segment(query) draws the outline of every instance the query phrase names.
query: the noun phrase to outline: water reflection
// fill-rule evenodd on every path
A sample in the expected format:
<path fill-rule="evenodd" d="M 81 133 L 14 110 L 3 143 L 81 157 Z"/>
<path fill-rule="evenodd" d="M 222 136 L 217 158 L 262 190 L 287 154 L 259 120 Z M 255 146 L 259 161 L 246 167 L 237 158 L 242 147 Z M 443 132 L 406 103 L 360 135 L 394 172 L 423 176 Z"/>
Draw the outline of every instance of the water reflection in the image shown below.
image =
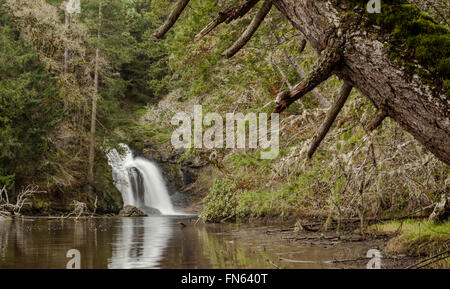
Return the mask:
<path fill-rule="evenodd" d="M 132 268 L 157 268 L 160 262 L 163 257 L 163 253 L 166 248 L 171 237 L 173 229 L 169 218 L 160 216 L 162 217 L 140 218 L 124 218 L 119 220 L 115 226 L 117 230 L 113 237 L 112 252 L 112 256 L 108 262 L 108 268 L 115 269 L 119 268 L 123 269 Z"/>
<path fill-rule="evenodd" d="M 272 262 L 283 268 L 311 268 L 350 267 L 345 264 L 328 264 L 327 260 L 352 258 L 365 255 L 369 248 L 355 244 L 340 246 L 315 246 L 289 243 L 280 240 L 280 236 L 266 234 L 267 227 L 256 227 L 228 224 L 195 224 L 196 219 L 178 216 L 155 216 L 144 218 L 116 218 L 71 220 L 63 219 L 22 219 L 0 222 L 0 268 L 65 268 L 69 260 L 66 256 L 67 250 L 76 249 L 81 252 L 81 269 L 99 268 L 274 268 Z M 187 225 L 184 227 L 179 225 L 180 220 Z M 366 264 L 352 265 L 363 268 Z"/>

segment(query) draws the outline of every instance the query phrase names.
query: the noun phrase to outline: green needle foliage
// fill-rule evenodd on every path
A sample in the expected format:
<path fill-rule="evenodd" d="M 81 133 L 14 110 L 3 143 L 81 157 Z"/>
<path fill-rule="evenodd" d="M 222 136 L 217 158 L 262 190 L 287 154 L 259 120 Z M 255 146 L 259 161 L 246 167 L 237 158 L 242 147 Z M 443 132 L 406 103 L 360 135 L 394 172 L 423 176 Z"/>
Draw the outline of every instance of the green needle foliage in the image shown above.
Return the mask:
<path fill-rule="evenodd" d="M 0 9 L 0 63 L 3 63 L 0 67 L 0 187 L 6 186 L 8 190 L 14 190 L 15 181 L 30 175 L 41 166 L 40 161 L 47 145 L 46 135 L 62 118 L 63 114 L 57 79 L 46 73 L 44 64 L 39 61 L 34 51 L 24 40 L 20 32 L 14 28 L 12 18 L 5 11 L 1 4 Z"/>

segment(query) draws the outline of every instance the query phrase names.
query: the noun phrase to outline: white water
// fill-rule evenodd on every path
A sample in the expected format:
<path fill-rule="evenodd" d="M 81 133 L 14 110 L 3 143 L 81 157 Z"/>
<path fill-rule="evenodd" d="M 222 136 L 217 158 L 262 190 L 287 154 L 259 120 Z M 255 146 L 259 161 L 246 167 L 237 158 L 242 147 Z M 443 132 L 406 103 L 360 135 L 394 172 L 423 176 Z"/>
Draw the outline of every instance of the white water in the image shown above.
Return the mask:
<path fill-rule="evenodd" d="M 112 174 L 115 185 L 122 194 L 124 205 L 131 205 L 139 208 L 150 207 L 158 209 L 163 215 L 173 215 L 180 214 L 175 211 L 171 202 L 168 192 L 161 174 L 157 166 L 148 160 L 140 157 L 134 158 L 131 151 L 128 146 L 124 144 L 119 144 L 125 152 L 122 156 L 117 150 L 113 149 L 107 153 L 108 162 L 112 169 Z"/>

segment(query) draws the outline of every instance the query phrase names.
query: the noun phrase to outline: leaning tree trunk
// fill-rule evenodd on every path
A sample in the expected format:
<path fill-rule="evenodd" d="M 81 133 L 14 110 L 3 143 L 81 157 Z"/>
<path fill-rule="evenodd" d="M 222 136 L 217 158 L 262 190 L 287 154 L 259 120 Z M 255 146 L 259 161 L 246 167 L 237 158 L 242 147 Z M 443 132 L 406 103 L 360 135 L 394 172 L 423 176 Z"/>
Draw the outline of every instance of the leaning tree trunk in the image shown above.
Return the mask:
<path fill-rule="evenodd" d="M 196 36 L 197 40 L 203 37 L 220 24 L 243 16 L 259 2 L 263 2 L 250 25 L 242 35 L 229 49 L 224 52 L 224 56 L 231 57 L 247 43 L 273 5 L 285 15 L 319 54 L 319 59 L 309 75 L 290 90 L 281 92 L 277 97 L 274 112 L 279 113 L 334 74 L 346 81 L 343 92 L 349 92 L 354 86 L 372 101 L 379 111 L 373 121 L 368 124 L 368 129 L 372 130 L 388 116 L 394 119 L 443 162 L 450 164 L 450 129 L 449 102 L 445 92 L 436 87 L 432 87 L 424 83 L 418 75 L 413 75 L 390 57 L 390 52 L 384 44 L 385 40 L 381 28 L 375 26 L 362 28 L 361 19 L 353 16 L 363 12 L 355 4 L 366 1 L 338 0 L 242 0 L 241 4 L 223 11 Z M 312 143 L 308 156 L 311 157 L 330 127 L 342 107 L 348 94 L 342 93 L 342 99 L 331 108 L 329 116 Z M 160 39 L 174 24 L 190 0 L 179 0 L 164 25 L 153 35 Z"/>
<path fill-rule="evenodd" d="M 418 76 L 411 77 L 402 67 L 391 59 L 388 50 L 379 39 L 379 33 L 369 33 L 362 31 L 357 23 L 353 25 L 346 25 L 344 17 L 349 8 L 340 7 L 336 1 L 314 0 L 278 0 L 273 3 L 304 36 L 313 48 L 320 54 L 330 46 L 330 38 L 334 37 L 342 41 L 341 58 L 338 65 L 334 66 L 333 72 L 348 83 L 355 87 L 372 101 L 374 105 L 386 115 L 396 120 L 402 128 L 409 132 L 422 144 L 446 164 L 450 164 L 450 130 L 449 101 L 444 93 L 439 92 L 422 82 Z"/>

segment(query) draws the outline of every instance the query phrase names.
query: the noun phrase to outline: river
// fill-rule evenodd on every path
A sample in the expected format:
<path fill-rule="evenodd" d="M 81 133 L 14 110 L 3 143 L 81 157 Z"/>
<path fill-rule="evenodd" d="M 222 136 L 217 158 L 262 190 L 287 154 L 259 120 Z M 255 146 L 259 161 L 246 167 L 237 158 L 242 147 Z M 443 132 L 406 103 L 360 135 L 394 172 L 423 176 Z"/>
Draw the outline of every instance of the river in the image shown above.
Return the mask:
<path fill-rule="evenodd" d="M 77 249 L 80 253 L 82 269 L 99 268 L 249 268 L 364 268 L 367 262 L 354 264 L 327 262 L 331 260 L 356 257 L 364 255 L 368 248 L 355 246 L 344 246 L 301 244 L 294 244 L 281 240 L 279 235 L 266 234 L 275 227 L 232 224 L 210 224 L 196 223 L 196 218 L 185 216 L 153 216 L 140 218 L 108 218 L 68 219 L 26 218 L 0 222 L 0 268 L 65 268 L 70 258 L 66 257 L 68 250 Z"/>

